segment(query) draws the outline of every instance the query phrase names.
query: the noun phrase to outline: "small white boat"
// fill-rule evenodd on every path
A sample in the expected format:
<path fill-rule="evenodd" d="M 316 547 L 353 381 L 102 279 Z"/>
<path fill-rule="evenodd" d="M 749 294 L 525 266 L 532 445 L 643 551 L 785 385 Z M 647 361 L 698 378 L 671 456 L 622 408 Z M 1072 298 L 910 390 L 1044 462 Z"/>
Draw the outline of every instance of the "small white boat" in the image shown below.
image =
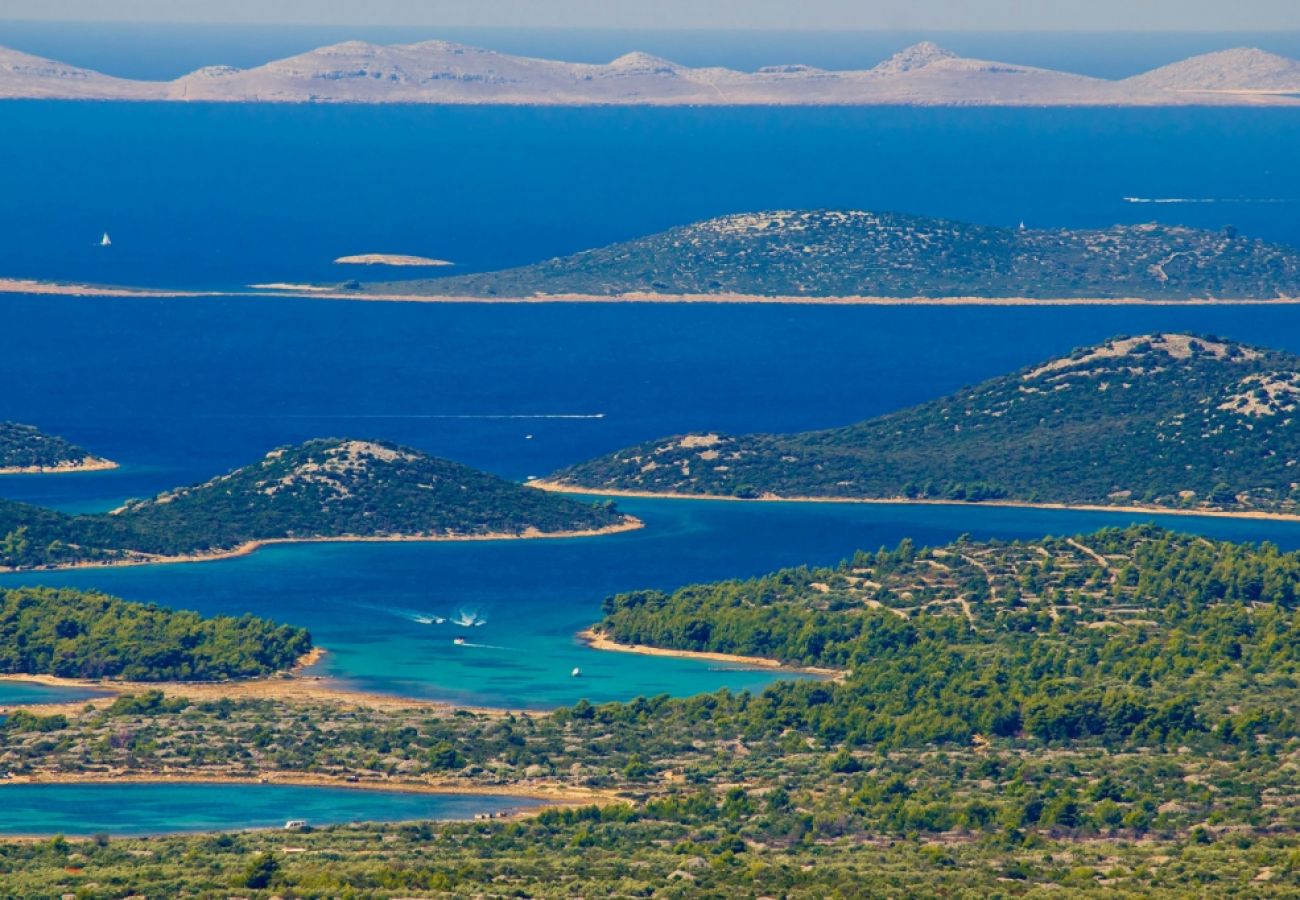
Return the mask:
<path fill-rule="evenodd" d="M 108 233 L 104 232 L 99 245 L 102 247 L 108 247 L 112 245 L 112 242 Z"/>
<path fill-rule="evenodd" d="M 579 667 L 574 667 L 571 673 L 571 677 L 580 677 L 582 673 Z"/>
<path fill-rule="evenodd" d="M 453 645 L 463 645 L 467 642 L 463 637 L 458 637 L 453 640 Z"/>

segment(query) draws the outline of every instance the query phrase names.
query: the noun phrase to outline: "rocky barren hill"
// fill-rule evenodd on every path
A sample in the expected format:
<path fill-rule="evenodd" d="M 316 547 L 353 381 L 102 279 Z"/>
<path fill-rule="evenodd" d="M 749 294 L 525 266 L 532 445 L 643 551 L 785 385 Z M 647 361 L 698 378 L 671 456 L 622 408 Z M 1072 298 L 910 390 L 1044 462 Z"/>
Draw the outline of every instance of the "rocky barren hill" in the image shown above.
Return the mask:
<path fill-rule="evenodd" d="M 933 297 L 1126 298 L 1160 299 L 1300 297 L 1300 251 L 1237 235 L 1234 230 L 1212 231 L 1153 224 L 1086 230 L 1004 228 L 892 213 L 823 210 L 762 212 L 724 216 L 618 244 L 515 269 L 456 277 L 366 285 L 368 292 L 448 296 L 529 297 L 537 295 L 735 295 L 765 297 Z"/>
<path fill-rule="evenodd" d="M 1150 105 L 1296 103 L 1284 94 L 1300 85 L 1287 84 L 1286 67 L 1295 61 L 1247 49 L 1201 57 L 1133 79 L 1112 81 L 1016 64 L 962 58 L 929 42 L 915 45 L 867 70 L 830 71 L 804 65 L 773 65 L 748 73 L 717 67 L 690 68 L 644 53 L 632 52 L 605 64 L 574 63 L 516 56 L 439 40 L 389 47 L 352 40 L 248 69 L 212 65 L 169 82 L 130 81 L 0 47 L 0 98 L 43 98 L 195 101 L 595 105 L 795 105 L 802 104 L 1029 105 Z"/>
<path fill-rule="evenodd" d="M 680 435 L 645 443 L 563 470 L 548 481 L 587 489 L 753 497 L 901 498 L 1147 506 L 1153 508 L 1296 513 L 1300 502 L 1300 358 L 1287 353 L 1186 334 L 1153 334 L 1111 340 L 962 390 L 950 396 L 853 425 L 808 433 L 732 436 L 716 433 Z"/>

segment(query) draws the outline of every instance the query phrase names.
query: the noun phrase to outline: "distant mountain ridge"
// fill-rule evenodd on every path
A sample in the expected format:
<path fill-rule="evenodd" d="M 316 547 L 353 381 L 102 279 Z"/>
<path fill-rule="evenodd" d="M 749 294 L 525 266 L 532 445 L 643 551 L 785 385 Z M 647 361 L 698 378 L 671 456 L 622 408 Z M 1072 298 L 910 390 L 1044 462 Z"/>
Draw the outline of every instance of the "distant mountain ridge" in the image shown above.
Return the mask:
<path fill-rule="evenodd" d="M 1024 502 L 1300 514 L 1300 359 L 1292 354 L 1196 335 L 1159 333 L 1110 340 L 961 390 L 951 395 L 852 425 L 796 434 L 686 434 L 650 441 L 559 471 L 543 483 L 598 493 L 603 490 L 673 494 L 787 498 L 801 497 Z"/>
<path fill-rule="evenodd" d="M 166 101 L 489 104 L 550 105 L 1083 105 L 1300 104 L 1300 74 L 1300 62 L 1254 49 L 1229 50 L 1197 57 L 1132 78 L 1114 81 L 1029 66 L 964 58 L 927 41 L 907 48 L 870 69 L 833 71 L 802 65 L 771 65 L 749 73 L 718 67 L 688 67 L 645 53 L 631 52 L 606 64 L 573 63 L 512 55 L 445 41 L 386 46 L 351 40 L 247 69 L 211 65 L 166 83 L 123 79 L 0 47 L 0 98 L 153 100 Z"/>
<path fill-rule="evenodd" d="M 1232 231 L 1212 231 L 1152 224 L 1086 230 L 1005 228 L 910 215 L 853 210 L 780 210 L 723 216 L 617 244 L 514 269 L 452 277 L 364 285 L 366 292 L 457 297 L 614 296 L 891 297 L 1136 298 L 1151 299 L 1300 297 L 1300 251 L 1241 236 Z"/>

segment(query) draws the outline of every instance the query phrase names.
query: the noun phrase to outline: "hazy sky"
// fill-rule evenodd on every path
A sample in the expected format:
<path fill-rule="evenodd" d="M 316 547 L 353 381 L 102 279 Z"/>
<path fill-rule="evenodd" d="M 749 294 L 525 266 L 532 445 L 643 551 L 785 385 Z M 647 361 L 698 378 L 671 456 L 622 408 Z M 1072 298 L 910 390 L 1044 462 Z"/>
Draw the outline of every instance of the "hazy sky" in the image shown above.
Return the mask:
<path fill-rule="evenodd" d="M 654 28 L 790 28 L 1059 30 L 1245 30 L 1300 29 L 1300 0 L 0 0 L 0 19 L 292 23 L 375 25 Z"/>

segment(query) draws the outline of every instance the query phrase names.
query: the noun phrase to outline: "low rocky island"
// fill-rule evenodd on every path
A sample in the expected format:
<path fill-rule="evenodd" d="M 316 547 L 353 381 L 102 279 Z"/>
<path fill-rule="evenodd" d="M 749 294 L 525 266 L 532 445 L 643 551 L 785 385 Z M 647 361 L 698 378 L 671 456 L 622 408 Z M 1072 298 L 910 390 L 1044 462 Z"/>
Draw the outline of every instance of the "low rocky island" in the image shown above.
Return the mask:
<path fill-rule="evenodd" d="M 414 255 L 371 253 L 343 256 L 334 260 L 335 264 L 352 265 L 379 265 L 420 267 L 425 266 L 433 267 L 452 266 L 450 261 Z"/>
<path fill-rule="evenodd" d="M 34 426 L 12 422 L 0 422 L 0 474 L 84 472 L 109 470 L 117 467 L 117 463 L 95 456 L 85 449 L 60 437 L 44 433 Z"/>
<path fill-rule="evenodd" d="M 574 255 L 507 270 L 441 278 L 356 285 L 357 293 L 409 298 L 600 299 L 737 302 L 756 301 L 924 302 L 956 299 L 963 302 L 1136 301 L 1300 300 L 1300 250 L 1240 235 L 1233 229 L 1214 231 L 1158 224 L 1120 225 L 1099 229 L 1040 229 L 1000 227 L 903 214 L 848 210 L 790 210 L 728 215 Z"/>
<path fill-rule="evenodd" d="M 1180 334 L 1150 334 L 1110 340 L 914 407 L 844 427 L 797 434 L 687 434 L 648 442 L 560 471 L 538 486 L 594 492 L 777 499 L 828 499 L 1005 503 L 1139 508 L 1153 510 L 1291 516 L 1300 514 L 1296 469 L 1300 459 L 1300 357 L 1214 338 Z"/>
<path fill-rule="evenodd" d="M 391 443 L 335 439 L 320 439 L 272 451 L 261 461 L 197 485 L 167 492 L 147 500 L 131 501 L 110 513 L 74 515 L 12 501 L 0 501 L 0 567 L 10 569 L 200 560 L 244 554 L 265 543 L 323 540 L 462 540 L 597 535 L 639 528 L 639 521 L 621 514 L 610 504 L 586 504 L 547 494 L 493 475 Z"/>

